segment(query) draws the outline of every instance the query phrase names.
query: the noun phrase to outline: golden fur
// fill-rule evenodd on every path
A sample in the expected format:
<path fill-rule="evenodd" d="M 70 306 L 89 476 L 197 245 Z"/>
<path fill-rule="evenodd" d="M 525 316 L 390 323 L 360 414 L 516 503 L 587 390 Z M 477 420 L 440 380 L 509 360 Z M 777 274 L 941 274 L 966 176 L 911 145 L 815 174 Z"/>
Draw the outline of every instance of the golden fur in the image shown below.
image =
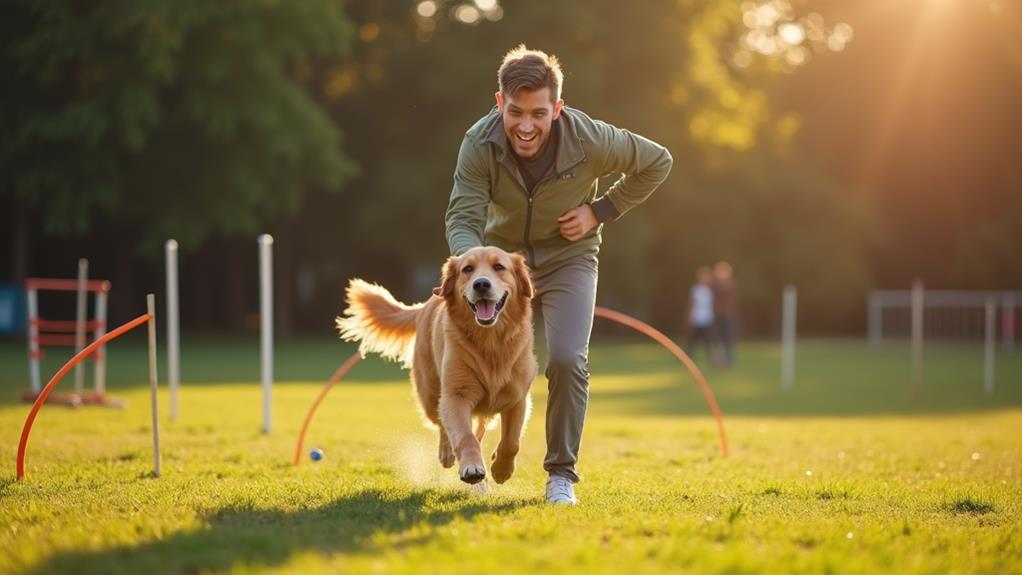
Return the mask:
<path fill-rule="evenodd" d="M 488 420 L 499 413 L 502 437 L 492 458 L 491 473 L 496 483 L 503 483 L 513 474 L 521 437 L 530 407 L 529 390 L 538 370 L 534 353 L 531 299 L 534 291 L 524 257 L 493 247 L 478 247 L 448 259 L 442 268 L 442 285 L 434 290 L 434 296 L 425 302 L 409 306 L 396 301 L 386 289 L 354 278 L 347 288 L 348 307 L 336 323 L 344 340 L 359 341 L 361 353 L 378 352 L 384 357 L 402 361 L 409 369 L 424 415 L 440 428 L 439 459 L 444 467 L 451 467 L 457 458 L 461 480 L 471 483 L 482 481 L 486 475 L 480 444 Z M 503 308 L 486 302 L 497 302 L 506 295 Z M 477 419 L 476 432 L 472 431 L 472 417 Z M 482 309 L 477 316 L 474 305 Z M 490 309 L 497 315 L 488 318 Z"/>

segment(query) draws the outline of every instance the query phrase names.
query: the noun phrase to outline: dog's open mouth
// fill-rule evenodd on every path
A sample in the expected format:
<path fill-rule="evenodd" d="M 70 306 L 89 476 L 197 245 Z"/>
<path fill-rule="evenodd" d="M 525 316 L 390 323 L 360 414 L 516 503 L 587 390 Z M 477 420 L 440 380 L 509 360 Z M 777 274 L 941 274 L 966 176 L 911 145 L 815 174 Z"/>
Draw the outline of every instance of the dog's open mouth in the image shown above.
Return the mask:
<path fill-rule="evenodd" d="M 473 303 L 467 300 L 475 315 L 476 320 L 479 325 L 486 326 L 492 325 L 496 320 L 498 316 L 505 306 L 509 292 L 506 292 L 499 301 L 495 301 L 486 299 L 480 299 Z"/>

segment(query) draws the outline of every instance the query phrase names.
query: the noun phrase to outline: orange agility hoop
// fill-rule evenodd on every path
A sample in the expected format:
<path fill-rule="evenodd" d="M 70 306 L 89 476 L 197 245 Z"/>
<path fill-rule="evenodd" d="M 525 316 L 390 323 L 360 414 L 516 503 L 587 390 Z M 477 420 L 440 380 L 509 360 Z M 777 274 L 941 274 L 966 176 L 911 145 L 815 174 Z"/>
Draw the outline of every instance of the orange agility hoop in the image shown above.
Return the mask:
<path fill-rule="evenodd" d="M 729 453 L 728 443 L 722 417 L 714 395 L 695 363 L 685 354 L 683 350 L 665 335 L 651 326 L 641 321 L 621 313 L 596 305 L 594 312 L 595 316 L 611 320 L 634 329 L 655 340 L 668 350 L 680 361 L 684 364 L 699 385 L 716 421 L 723 457 L 727 457 Z"/>
<path fill-rule="evenodd" d="M 641 321 L 616 311 L 598 306 L 594 308 L 594 316 L 608 319 L 632 328 L 657 341 L 685 365 L 700 387 L 716 421 L 721 445 L 722 455 L 727 458 L 729 451 L 728 444 L 722 417 L 715 397 L 695 363 L 677 345 L 661 332 Z M 298 437 L 294 454 L 294 465 L 299 465 L 306 432 L 320 404 L 332 387 L 356 364 L 363 358 L 357 351 L 339 367 L 330 378 L 313 403 L 305 418 Z"/>
<path fill-rule="evenodd" d="M 29 435 L 35 419 L 39 411 L 54 388 L 69 371 L 82 361 L 94 353 L 104 344 L 145 323 L 152 321 L 154 317 L 152 311 L 151 312 L 138 317 L 100 337 L 83 349 L 68 361 L 53 377 L 36 398 L 23 427 L 18 448 L 17 459 L 17 479 L 22 480 L 25 475 L 25 457 Z"/>
<path fill-rule="evenodd" d="M 361 354 L 357 352 L 350 357 L 336 370 L 315 400 L 306 416 L 298 436 L 297 442 L 294 455 L 294 465 L 298 465 L 301 460 L 301 455 L 305 436 L 312 419 L 320 404 L 335 383 L 337 383 L 349 370 L 362 359 Z"/>

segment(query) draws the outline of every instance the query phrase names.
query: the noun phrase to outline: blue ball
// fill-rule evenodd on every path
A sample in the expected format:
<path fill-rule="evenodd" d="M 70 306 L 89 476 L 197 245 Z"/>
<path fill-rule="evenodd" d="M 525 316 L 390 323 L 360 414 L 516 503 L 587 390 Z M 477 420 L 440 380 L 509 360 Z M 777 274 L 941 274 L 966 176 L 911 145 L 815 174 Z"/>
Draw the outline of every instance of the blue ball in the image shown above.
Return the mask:
<path fill-rule="evenodd" d="M 313 461 L 317 462 L 323 459 L 324 453 L 322 449 L 316 448 L 312 449 L 309 455 Z"/>

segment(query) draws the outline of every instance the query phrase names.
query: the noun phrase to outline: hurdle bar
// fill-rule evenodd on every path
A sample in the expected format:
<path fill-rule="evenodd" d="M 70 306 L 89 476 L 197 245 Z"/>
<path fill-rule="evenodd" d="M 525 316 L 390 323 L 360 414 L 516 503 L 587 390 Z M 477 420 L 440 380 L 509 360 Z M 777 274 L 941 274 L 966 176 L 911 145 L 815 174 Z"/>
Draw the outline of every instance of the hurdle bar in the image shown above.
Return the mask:
<path fill-rule="evenodd" d="M 44 354 L 44 347 L 64 346 L 77 348 L 78 340 L 75 334 L 82 326 L 87 331 L 92 331 L 94 341 L 102 338 L 106 332 L 106 319 L 108 294 L 111 288 L 111 282 L 104 280 L 52 279 L 45 278 L 26 278 L 25 283 L 27 297 L 28 325 L 29 365 L 31 389 L 34 394 L 39 394 L 41 390 L 40 361 Z M 81 289 L 95 294 L 96 310 L 96 317 L 81 324 L 77 321 L 59 321 L 43 319 L 39 316 L 38 293 L 44 291 L 77 292 Z M 94 387 L 97 394 L 105 394 L 105 354 L 101 348 L 95 355 Z"/>

